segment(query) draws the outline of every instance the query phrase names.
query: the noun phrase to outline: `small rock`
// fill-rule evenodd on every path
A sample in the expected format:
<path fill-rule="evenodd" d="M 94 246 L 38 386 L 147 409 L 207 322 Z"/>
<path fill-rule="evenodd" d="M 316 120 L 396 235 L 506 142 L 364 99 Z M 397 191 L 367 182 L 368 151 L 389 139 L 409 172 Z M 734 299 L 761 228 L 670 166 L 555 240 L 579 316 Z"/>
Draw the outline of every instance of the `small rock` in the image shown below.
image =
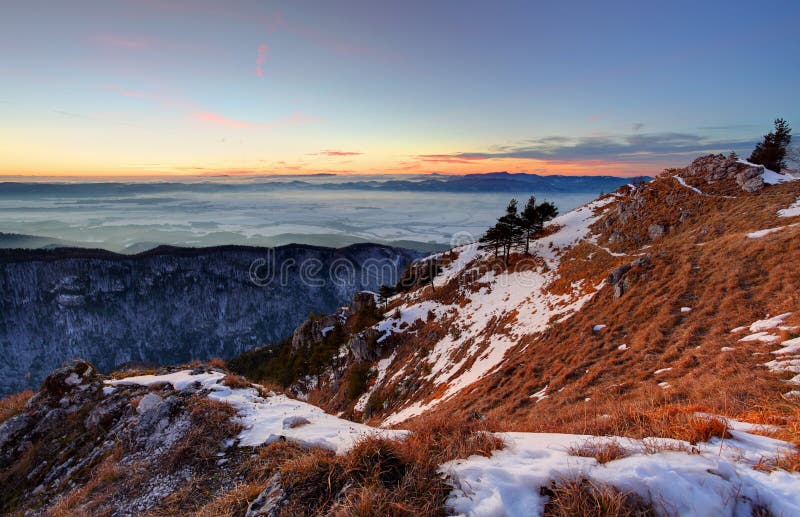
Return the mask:
<path fill-rule="evenodd" d="M 136 408 L 137 413 L 141 415 L 149 411 L 158 407 L 163 403 L 163 399 L 158 395 L 154 393 L 148 393 L 143 396 Z"/>
<path fill-rule="evenodd" d="M 654 223 L 648 227 L 648 235 L 651 240 L 655 240 L 662 237 L 666 234 L 667 230 L 667 226 L 662 224 Z"/>
<path fill-rule="evenodd" d="M 250 503 L 246 513 L 246 517 L 276 517 L 280 514 L 280 509 L 286 504 L 287 500 L 286 494 L 282 487 L 280 473 L 276 473 L 271 477 L 266 486 L 255 500 Z"/>

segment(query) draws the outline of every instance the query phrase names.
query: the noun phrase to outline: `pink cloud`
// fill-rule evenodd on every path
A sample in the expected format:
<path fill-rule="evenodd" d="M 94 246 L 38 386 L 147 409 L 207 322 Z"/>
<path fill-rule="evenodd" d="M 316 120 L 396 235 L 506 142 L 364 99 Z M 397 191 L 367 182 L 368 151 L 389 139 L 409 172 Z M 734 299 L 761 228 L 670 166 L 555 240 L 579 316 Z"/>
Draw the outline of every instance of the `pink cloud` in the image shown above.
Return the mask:
<path fill-rule="evenodd" d="M 288 116 L 266 123 L 253 123 L 229 118 L 213 112 L 205 111 L 195 111 L 190 114 L 192 119 L 206 124 L 224 127 L 248 129 L 256 128 L 273 129 L 281 127 L 302 125 L 306 124 L 322 122 L 321 118 L 307 116 L 301 112 L 295 112 Z"/>
<path fill-rule="evenodd" d="M 200 111 L 191 113 L 191 117 L 196 120 L 213 125 L 235 128 L 250 128 L 257 127 L 257 124 L 231 119 L 212 112 Z"/>
<path fill-rule="evenodd" d="M 360 152 L 345 151 L 335 150 L 324 150 L 317 154 L 328 156 L 336 157 L 347 156 L 352 156 L 364 154 Z"/>
<path fill-rule="evenodd" d="M 467 164 L 486 159 L 485 157 L 467 157 L 455 155 L 441 154 L 431 154 L 429 155 L 419 155 L 415 157 L 424 162 L 439 163 Z"/>
<path fill-rule="evenodd" d="M 256 75 L 260 77 L 264 76 L 264 71 L 263 66 L 266 61 L 269 48 L 266 44 L 259 45 L 257 50 L 256 69 Z"/>

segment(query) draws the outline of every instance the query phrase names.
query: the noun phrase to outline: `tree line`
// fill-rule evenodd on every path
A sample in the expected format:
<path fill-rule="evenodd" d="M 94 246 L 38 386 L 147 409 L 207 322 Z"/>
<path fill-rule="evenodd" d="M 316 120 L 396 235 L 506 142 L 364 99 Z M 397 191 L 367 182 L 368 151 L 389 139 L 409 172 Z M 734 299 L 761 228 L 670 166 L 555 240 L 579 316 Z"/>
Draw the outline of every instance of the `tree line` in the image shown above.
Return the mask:
<path fill-rule="evenodd" d="M 484 249 L 493 249 L 496 257 L 502 257 L 506 264 L 509 256 L 514 249 L 523 248 L 526 255 L 530 255 L 530 241 L 538 237 L 544 228 L 545 223 L 558 215 L 558 211 L 555 205 L 549 202 L 544 202 L 537 204 L 535 197 L 531 196 L 521 211 L 519 211 L 517 199 L 512 199 L 509 203 L 504 214 L 500 217 L 495 225 L 489 228 L 479 242 Z"/>

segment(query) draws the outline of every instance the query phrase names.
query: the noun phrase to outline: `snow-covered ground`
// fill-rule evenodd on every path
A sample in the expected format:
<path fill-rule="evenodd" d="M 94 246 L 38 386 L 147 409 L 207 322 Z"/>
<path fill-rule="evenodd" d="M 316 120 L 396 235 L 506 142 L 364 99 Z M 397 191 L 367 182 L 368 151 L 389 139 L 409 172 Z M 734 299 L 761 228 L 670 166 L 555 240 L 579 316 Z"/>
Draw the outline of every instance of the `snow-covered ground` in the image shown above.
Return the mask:
<path fill-rule="evenodd" d="M 682 177 L 678 176 L 673 176 L 681 185 L 701 195 L 706 195 L 706 194 L 702 192 L 702 191 L 695 187 L 688 185 Z"/>
<path fill-rule="evenodd" d="M 555 481 L 578 477 L 608 484 L 623 491 L 637 494 L 665 515 L 749 515 L 755 505 L 767 507 L 774 515 L 800 515 L 800 474 L 777 471 L 767 473 L 752 469 L 760 460 L 772 458 L 792 446 L 784 442 L 750 433 L 758 426 L 729 420 L 732 437 L 723 441 L 716 439 L 697 445 L 694 454 L 673 451 L 648 453 L 654 442 L 679 443 L 691 451 L 689 444 L 665 439 L 638 440 L 614 438 L 628 452 L 628 456 L 601 465 L 595 459 L 569 455 L 569 449 L 591 440 L 611 439 L 582 435 L 527 433 L 497 433 L 506 442 L 506 448 L 495 452 L 489 457 L 477 456 L 449 462 L 439 467 L 454 486 L 447 502 L 450 509 L 460 515 L 481 516 L 541 515 L 546 501 L 540 490 Z M 256 388 L 234 389 L 221 384 L 225 374 L 218 372 L 193 374 L 189 369 L 164 375 L 147 375 L 107 381 L 108 386 L 172 384 L 176 390 L 206 389 L 210 398 L 232 405 L 238 412 L 238 420 L 244 427 L 238 438 L 240 446 L 256 446 L 284 438 L 308 446 L 321 446 L 342 454 L 362 438 L 377 435 L 393 439 L 404 439 L 406 431 L 380 429 L 337 418 L 312 405 L 280 395 L 260 396 Z M 539 399 L 546 397 L 544 388 L 532 396 Z"/>
<path fill-rule="evenodd" d="M 610 485 L 624 492 L 636 494 L 652 505 L 663 515 L 700 516 L 723 515 L 751 515 L 754 506 L 765 506 L 775 515 L 800 515 L 800 474 L 781 471 L 766 473 L 752 469 L 760 459 L 772 457 L 789 447 L 785 442 L 748 433 L 749 427 L 730 420 L 732 438 L 721 442 L 716 438 L 696 446 L 696 453 L 669 451 L 648 454 L 645 441 L 621 438 L 613 439 L 628 452 L 629 456 L 602 464 L 591 458 L 569 455 L 570 448 L 590 442 L 612 439 L 568 434 L 509 433 L 500 435 L 506 440 L 507 448 L 494 452 L 491 457 L 476 456 L 447 463 L 440 468 L 455 484 L 447 504 L 460 515 L 491 516 L 542 515 L 547 497 L 541 494 L 541 488 L 550 486 L 553 481 L 585 479 Z M 691 444 L 665 439 L 648 439 L 649 445 L 656 441 L 682 445 L 691 451 Z"/>
<path fill-rule="evenodd" d="M 380 436 L 390 438 L 402 438 L 406 432 L 380 429 L 338 418 L 325 412 L 319 407 L 281 395 L 274 394 L 263 398 L 255 388 L 233 389 L 220 383 L 226 374 L 215 372 L 192 375 L 190 369 L 169 374 L 132 377 L 107 382 L 112 386 L 127 385 L 138 385 L 149 386 L 162 383 L 171 383 L 176 390 L 184 390 L 194 386 L 209 390 L 209 398 L 231 404 L 238 412 L 238 421 L 244 428 L 238 437 L 239 446 L 256 446 L 286 439 L 307 446 L 317 446 L 332 450 L 340 454 L 346 452 L 359 441 L 368 436 Z"/>
<path fill-rule="evenodd" d="M 785 321 L 792 313 L 788 312 L 776 316 L 758 320 L 747 326 L 742 326 L 732 329 L 730 333 L 739 333 L 748 329 L 751 333 L 738 341 L 756 341 L 764 343 L 776 343 L 780 348 L 770 351 L 776 358 L 764 364 L 771 372 L 790 372 L 799 374 L 785 382 L 792 385 L 800 385 L 800 337 L 783 340 L 777 331 L 792 332 L 800 332 L 800 327 L 785 325 Z M 800 391 L 792 390 L 783 394 L 785 398 L 790 399 L 800 397 Z"/>
<path fill-rule="evenodd" d="M 784 209 L 779 210 L 776 214 L 780 217 L 795 217 L 800 216 L 800 198 L 798 198 L 793 204 Z"/>
<path fill-rule="evenodd" d="M 746 234 L 746 237 L 751 239 L 760 238 L 773 233 L 783 230 L 786 226 L 782 226 L 778 227 L 775 227 L 756 231 Z"/>
<path fill-rule="evenodd" d="M 456 317 L 456 328 L 437 342 L 428 357 L 431 372 L 424 378 L 436 385 L 446 385 L 440 396 L 429 402 L 414 402 L 387 417 L 382 424 L 388 426 L 395 425 L 420 414 L 454 395 L 491 372 L 503 359 L 506 352 L 518 343 L 521 337 L 543 331 L 553 319 L 564 321 L 581 308 L 605 284 L 589 285 L 584 282 L 573 283 L 571 292 L 557 295 L 548 292 L 547 287 L 558 278 L 557 271 L 562 253 L 583 239 L 591 239 L 589 227 L 602 216 L 602 209 L 615 200 L 615 196 L 607 196 L 549 221 L 548 226 L 559 228 L 554 233 L 531 243 L 532 252 L 547 263 L 547 268 L 538 267 L 532 270 L 497 272 L 493 270 L 482 272 L 480 278 L 470 278 L 469 284 L 483 286 L 476 292 L 464 292 L 468 301 L 463 307 L 456 304 L 446 305 L 430 301 L 419 301 L 412 297 L 399 308 L 400 316 L 387 318 L 376 326 L 384 338 L 390 333 L 404 332 L 404 324 L 410 325 L 419 318 L 425 321 L 430 310 L 440 320 L 449 316 Z M 469 272 L 469 266 L 479 260 L 491 259 L 491 252 L 480 249 L 477 244 L 469 244 L 455 249 L 458 258 L 446 266 L 436 280 L 436 284 L 441 286 Z M 505 333 L 489 325 L 512 313 L 516 314 L 513 327 Z M 471 361 L 470 368 L 462 368 Z"/>

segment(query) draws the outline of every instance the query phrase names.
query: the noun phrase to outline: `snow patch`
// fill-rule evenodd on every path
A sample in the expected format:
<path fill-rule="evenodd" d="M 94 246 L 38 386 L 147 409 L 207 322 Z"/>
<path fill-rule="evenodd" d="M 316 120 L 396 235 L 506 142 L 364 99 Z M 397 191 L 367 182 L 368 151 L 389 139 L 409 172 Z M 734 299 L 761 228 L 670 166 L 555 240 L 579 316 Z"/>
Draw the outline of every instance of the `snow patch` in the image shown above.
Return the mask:
<path fill-rule="evenodd" d="M 774 335 L 767 332 L 756 332 L 756 333 L 748 335 L 738 340 L 741 342 L 748 342 L 755 341 L 767 343 L 775 342 L 780 340 L 779 336 Z"/>
<path fill-rule="evenodd" d="M 563 434 L 506 433 L 499 436 L 505 439 L 507 448 L 493 453 L 491 457 L 476 456 L 446 463 L 439 469 L 452 480 L 454 487 L 447 500 L 447 507 L 457 514 L 473 516 L 542 515 L 547 498 L 541 492 L 541 487 L 549 487 L 553 480 L 568 478 L 582 478 L 611 485 L 624 492 L 635 493 L 651 504 L 663 515 L 751 515 L 754 505 L 764 505 L 775 515 L 800 515 L 800 474 L 777 471 L 770 473 L 757 471 L 752 468 L 760 458 L 773 456 L 790 445 L 779 441 L 734 430 L 733 437 L 722 443 L 717 439 L 698 445 L 699 454 L 666 451 L 655 454 L 645 454 L 644 441 L 621 438 L 616 439 L 631 455 L 601 465 L 593 458 L 569 456 L 568 449 L 596 437 Z M 679 443 L 689 448 L 690 444 L 673 440 L 651 439 Z"/>
<path fill-rule="evenodd" d="M 371 435 L 401 440 L 407 433 L 403 431 L 383 430 L 341 419 L 326 413 L 320 408 L 282 395 L 271 395 L 265 398 L 254 388 L 234 389 L 218 383 L 226 374 L 215 372 L 192 375 L 190 369 L 163 375 L 147 375 L 127 378 L 108 382 L 114 385 L 137 385 L 148 386 L 160 383 L 170 383 L 179 391 L 194 386 L 196 382 L 203 388 L 209 390 L 209 398 L 230 404 L 238 411 L 237 421 L 244 427 L 238 437 L 240 447 L 262 445 L 285 439 L 310 447 L 322 447 L 341 454 L 349 450 L 359 441 Z M 304 421 L 309 422 L 302 425 L 290 425 Z"/>
<path fill-rule="evenodd" d="M 746 237 L 751 239 L 760 238 L 765 236 L 769 234 L 777 232 L 787 227 L 781 226 L 779 227 L 769 228 L 753 232 L 746 234 Z"/>
<path fill-rule="evenodd" d="M 796 217 L 800 216 L 800 196 L 794 203 L 788 207 L 784 209 L 778 210 L 777 215 L 780 217 Z"/>
<path fill-rule="evenodd" d="M 549 389 L 549 385 L 550 384 L 546 385 L 540 390 L 530 396 L 530 398 L 535 398 L 537 403 L 549 396 L 546 394 L 548 387 Z"/>

